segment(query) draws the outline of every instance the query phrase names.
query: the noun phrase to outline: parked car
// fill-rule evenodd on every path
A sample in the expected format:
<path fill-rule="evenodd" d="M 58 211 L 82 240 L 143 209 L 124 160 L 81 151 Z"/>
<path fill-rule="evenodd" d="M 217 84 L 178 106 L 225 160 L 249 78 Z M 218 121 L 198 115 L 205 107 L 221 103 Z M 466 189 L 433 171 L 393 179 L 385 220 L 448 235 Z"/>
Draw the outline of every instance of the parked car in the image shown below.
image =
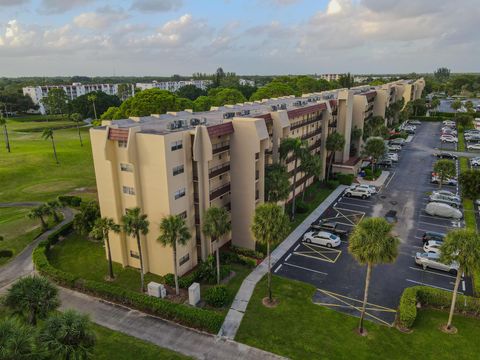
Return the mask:
<path fill-rule="evenodd" d="M 325 231 L 312 231 L 306 233 L 303 238 L 303 241 L 307 243 L 311 243 L 332 248 L 340 246 L 341 240 L 339 236 L 330 233 Z"/>
<path fill-rule="evenodd" d="M 405 139 L 401 138 L 394 138 L 396 139 L 389 140 L 388 143 L 392 145 L 399 145 L 403 146 L 405 143 Z"/>
<path fill-rule="evenodd" d="M 437 195 L 446 196 L 453 199 L 458 200 L 456 201 L 461 202 L 461 199 L 459 195 L 450 191 L 446 190 L 436 190 L 432 192 L 432 195 Z"/>
<path fill-rule="evenodd" d="M 456 208 L 460 208 L 460 201 L 459 201 L 455 198 L 443 195 L 437 194 L 432 194 L 431 196 L 430 194 L 429 201 L 432 202 L 437 202 L 447 204 L 451 206 Z"/>
<path fill-rule="evenodd" d="M 422 124 L 421 121 L 417 120 L 408 120 L 408 123 L 414 125 L 420 125 Z"/>
<path fill-rule="evenodd" d="M 480 144 L 476 143 L 478 144 L 471 144 L 467 145 L 467 149 L 470 150 L 480 150 Z"/>
<path fill-rule="evenodd" d="M 370 198 L 372 194 L 370 191 L 370 190 L 363 188 L 347 188 L 345 192 L 345 196 L 348 197 L 358 197 L 364 199 Z"/>
<path fill-rule="evenodd" d="M 478 134 L 467 134 L 469 135 L 465 135 L 464 137 L 466 141 L 480 141 L 480 134 L 476 135 Z"/>
<path fill-rule="evenodd" d="M 426 205 L 425 211 L 428 215 L 448 218 L 457 219 L 457 220 L 462 219 L 463 216 L 461 211 L 449 205 L 443 203 L 435 202 L 431 202 Z"/>
<path fill-rule="evenodd" d="M 480 158 L 474 158 L 470 159 L 470 162 L 471 166 L 480 166 Z"/>
<path fill-rule="evenodd" d="M 398 162 L 398 153 L 387 153 L 386 152 L 385 157 L 393 161 L 394 162 Z"/>
<path fill-rule="evenodd" d="M 402 147 L 399 145 L 389 145 L 391 144 L 387 145 L 387 149 L 390 153 L 390 151 L 397 152 L 402 150 Z"/>
<path fill-rule="evenodd" d="M 456 143 L 458 142 L 458 138 L 451 135 L 442 135 L 440 138 L 441 141 L 445 143 Z"/>
<path fill-rule="evenodd" d="M 457 179 L 453 178 L 448 178 L 443 180 L 443 184 L 447 185 L 456 186 L 458 182 Z M 432 172 L 431 183 L 438 184 L 439 184 L 440 180 L 438 176 L 434 173 L 433 174 Z"/>
<path fill-rule="evenodd" d="M 371 194 L 375 194 L 377 193 L 377 189 L 374 185 L 362 184 L 354 184 L 350 186 L 350 188 L 355 189 L 365 189 L 369 191 L 370 191 Z"/>
<path fill-rule="evenodd" d="M 381 166 L 387 168 L 392 166 L 393 164 L 392 160 L 387 158 L 381 158 L 377 163 L 378 166 Z"/>
<path fill-rule="evenodd" d="M 458 264 L 454 263 L 450 264 L 445 264 L 441 263 L 439 259 L 441 257 L 437 254 L 429 253 L 423 253 L 417 252 L 415 258 L 416 264 L 420 265 L 425 268 L 430 268 L 443 271 L 449 272 L 455 275 L 458 269 Z"/>
<path fill-rule="evenodd" d="M 435 232 L 429 231 L 427 231 L 423 234 L 422 239 L 422 240 L 424 244 L 427 242 L 432 240 L 441 241 L 443 242 L 446 235 L 442 233 Z"/>
<path fill-rule="evenodd" d="M 415 134 L 415 130 L 412 128 L 408 127 L 404 129 L 405 132 L 410 135 L 414 135 Z"/>
<path fill-rule="evenodd" d="M 311 224 L 311 228 L 315 230 L 326 231 L 334 234 L 338 236 L 344 236 L 348 234 L 348 231 L 340 229 L 338 223 L 334 222 L 324 222 L 320 221 Z"/>
<path fill-rule="evenodd" d="M 447 159 L 457 159 L 457 155 L 447 152 L 440 152 L 438 153 L 434 153 L 434 156 L 438 157 L 436 158 Z"/>
<path fill-rule="evenodd" d="M 444 122 L 443 120 L 443 125 L 451 127 L 456 127 L 456 123 L 454 121 L 450 120 L 445 120 Z"/>
<path fill-rule="evenodd" d="M 432 253 L 440 255 L 441 251 L 440 250 L 441 245 L 442 247 L 443 241 L 433 240 L 428 240 L 423 246 L 423 248 L 424 252 L 428 253 Z"/>

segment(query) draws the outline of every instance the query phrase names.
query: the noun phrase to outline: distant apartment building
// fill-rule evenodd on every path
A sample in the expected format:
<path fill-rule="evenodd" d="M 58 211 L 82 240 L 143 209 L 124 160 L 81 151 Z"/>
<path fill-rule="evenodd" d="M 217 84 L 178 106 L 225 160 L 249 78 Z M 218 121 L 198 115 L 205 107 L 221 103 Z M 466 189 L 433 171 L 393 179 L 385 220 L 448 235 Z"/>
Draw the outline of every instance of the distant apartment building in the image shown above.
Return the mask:
<path fill-rule="evenodd" d="M 265 199 L 265 165 L 280 162 L 279 147 L 282 139 L 290 137 L 303 139 L 311 154 L 321 158 L 324 169 L 320 177 L 323 179 L 328 158 L 333 157 L 335 172 L 356 172 L 360 157 L 351 154 L 350 134 L 354 125 L 363 129 L 364 122 L 374 115 L 385 116 L 385 108 L 404 96 L 403 92 L 414 88 L 413 98 L 420 96 L 423 89 L 421 80 L 414 82 L 398 82 L 377 87 L 346 89 L 303 95 L 299 97 L 289 96 L 212 108 L 205 112 L 182 111 L 111 121 L 103 121 L 102 126 L 90 130 L 99 201 L 102 216 L 112 217 L 118 224 L 128 208 L 139 206 L 150 220 L 150 232 L 141 239 L 145 271 L 163 275 L 174 271 L 172 249 L 161 245 L 158 241 L 160 221 L 166 216 L 174 214 L 184 218 L 191 234 L 191 240 L 184 246 L 177 248 L 179 274 L 185 274 L 212 253 L 210 241 L 201 231 L 206 211 L 212 206 L 223 207 L 230 213 L 232 231 L 220 240 L 220 247 L 230 241 L 237 246 L 253 249 L 256 245 L 250 229 L 255 209 Z M 135 239 L 123 233 L 111 233 L 110 238 L 113 261 L 139 269 L 139 253 Z M 328 135 L 336 131 L 344 135 L 346 142 L 343 150 L 329 155 L 325 147 Z M 296 194 L 301 194 L 315 179 L 299 170 L 295 181 Z M 281 161 L 286 165 L 292 185 L 295 162 L 291 155 Z M 293 200 L 291 192 L 288 201 Z"/>
<path fill-rule="evenodd" d="M 166 81 L 160 82 L 154 81 L 150 83 L 136 83 L 136 87 L 142 90 L 157 88 L 162 90 L 166 90 L 172 92 L 176 92 L 181 88 L 187 85 L 193 85 L 203 90 L 206 90 L 208 86 L 212 84 L 212 80 L 200 80 L 190 79 L 192 80 L 180 81 Z"/>
<path fill-rule="evenodd" d="M 318 79 L 323 79 L 329 81 L 335 81 L 339 80 L 342 75 L 343 74 L 322 74 L 318 76 Z"/>
<path fill-rule="evenodd" d="M 239 85 L 244 86 L 249 86 L 254 87 L 255 85 L 255 81 L 253 80 L 246 79 L 240 78 L 239 81 Z"/>

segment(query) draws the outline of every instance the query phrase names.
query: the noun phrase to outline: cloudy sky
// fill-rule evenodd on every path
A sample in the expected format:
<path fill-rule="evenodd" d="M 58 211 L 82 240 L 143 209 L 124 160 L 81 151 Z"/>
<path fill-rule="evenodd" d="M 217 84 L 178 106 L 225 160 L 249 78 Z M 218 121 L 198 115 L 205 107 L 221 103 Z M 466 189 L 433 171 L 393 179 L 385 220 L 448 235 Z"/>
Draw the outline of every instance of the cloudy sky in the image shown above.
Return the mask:
<path fill-rule="evenodd" d="M 0 0 L 0 76 L 58 75 L 170 75 L 175 73 L 188 75 L 194 72 L 213 72 L 218 66 L 240 74 L 321 73 L 339 72 L 368 73 L 430 72 L 440 66 L 447 66 L 456 71 L 480 71 L 479 0 L 185 0 Z"/>

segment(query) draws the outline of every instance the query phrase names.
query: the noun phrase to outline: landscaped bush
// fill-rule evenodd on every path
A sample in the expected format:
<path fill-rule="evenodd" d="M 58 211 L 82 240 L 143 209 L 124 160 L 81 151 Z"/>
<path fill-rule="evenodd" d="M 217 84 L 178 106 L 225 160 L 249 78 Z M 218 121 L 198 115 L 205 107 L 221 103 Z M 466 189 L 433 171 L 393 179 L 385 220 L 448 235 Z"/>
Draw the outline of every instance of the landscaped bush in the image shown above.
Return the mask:
<path fill-rule="evenodd" d="M 374 180 L 378 178 L 381 175 L 382 171 L 381 169 L 375 169 L 375 170 L 372 174 L 372 172 L 371 168 L 366 168 L 365 171 L 366 176 L 363 178 L 366 180 Z M 374 176 L 372 175 L 373 173 L 374 175 Z"/>
<path fill-rule="evenodd" d="M 348 185 L 348 186 L 352 184 L 355 177 L 355 175 L 353 174 L 346 174 L 338 173 L 336 176 L 336 177 L 338 181 L 341 185 Z"/>
<path fill-rule="evenodd" d="M 439 122 L 447 120 L 451 120 L 451 117 L 439 116 L 436 115 L 432 116 L 412 116 L 411 119 L 419 120 L 422 121 Z"/>
<path fill-rule="evenodd" d="M 203 262 L 198 266 L 197 275 L 197 280 L 201 280 L 207 283 L 212 284 L 216 283 L 217 279 L 216 258 L 211 254 L 207 259 L 207 260 Z M 220 278 L 222 279 L 226 277 L 230 274 L 230 268 L 227 264 L 220 267 Z"/>
<path fill-rule="evenodd" d="M 223 285 L 218 285 L 210 288 L 206 290 L 204 297 L 206 303 L 211 306 L 216 307 L 222 307 L 226 305 L 228 301 L 228 292 L 227 288 Z"/>
<path fill-rule="evenodd" d="M 451 305 L 452 293 L 447 291 L 424 286 L 417 286 L 405 289 L 400 300 L 400 304 L 399 308 L 398 317 L 400 324 L 404 327 L 408 327 L 412 326 L 415 320 L 417 311 L 416 306 L 417 302 L 419 302 L 423 305 L 433 307 L 439 309 L 449 309 L 450 305 Z M 462 313 L 477 317 L 480 317 L 480 299 L 460 294 L 458 294 L 455 310 L 458 313 Z"/>
<path fill-rule="evenodd" d="M 77 196 L 61 195 L 62 196 L 58 196 L 57 199 L 63 206 L 78 207 L 79 207 L 82 201 L 82 199 L 81 198 Z"/>
<path fill-rule="evenodd" d="M 441 116 L 449 118 L 453 118 L 455 117 L 455 113 L 451 112 L 435 112 L 435 116 Z"/>
<path fill-rule="evenodd" d="M 297 200 L 296 205 L 296 212 L 302 214 L 308 212 L 309 208 L 307 204 L 303 201 L 301 200 Z"/>
<path fill-rule="evenodd" d="M 5 250 L 0 250 L 0 258 L 9 258 L 13 256 L 13 251 L 8 249 L 3 249 Z"/>
<path fill-rule="evenodd" d="M 189 326 L 214 333 L 218 332 L 223 321 L 223 316 L 217 312 L 190 307 L 180 304 L 173 303 L 169 301 L 134 292 L 117 286 L 95 281 L 81 279 L 74 275 L 54 268 L 49 262 L 47 255 L 50 246 L 49 239 L 40 243 L 33 253 L 33 260 L 35 267 L 41 274 L 62 285 L 111 301 L 143 311 Z"/>
<path fill-rule="evenodd" d="M 394 134 L 390 135 L 389 139 L 392 140 L 397 138 L 401 138 L 406 139 L 408 138 L 408 134 L 406 132 L 402 131 L 401 132 Z"/>
<path fill-rule="evenodd" d="M 331 180 L 327 181 L 327 186 L 328 188 L 334 190 L 332 189 L 336 189 L 340 184 L 339 181 L 335 180 Z"/>
<path fill-rule="evenodd" d="M 234 246 L 232 246 L 231 249 L 237 254 L 241 255 L 258 259 L 262 259 L 264 258 L 264 254 L 262 252 L 246 248 Z"/>
<path fill-rule="evenodd" d="M 238 263 L 242 265 L 248 266 L 248 267 L 252 268 L 256 267 L 257 263 L 255 259 L 241 255 L 238 255 L 238 259 L 239 259 Z"/>
<path fill-rule="evenodd" d="M 194 271 L 189 274 L 178 278 L 179 287 L 187 289 L 189 287 L 196 281 L 198 281 L 198 271 Z M 175 283 L 174 274 L 169 273 L 164 276 L 164 278 L 165 284 L 172 287 L 175 287 Z"/>

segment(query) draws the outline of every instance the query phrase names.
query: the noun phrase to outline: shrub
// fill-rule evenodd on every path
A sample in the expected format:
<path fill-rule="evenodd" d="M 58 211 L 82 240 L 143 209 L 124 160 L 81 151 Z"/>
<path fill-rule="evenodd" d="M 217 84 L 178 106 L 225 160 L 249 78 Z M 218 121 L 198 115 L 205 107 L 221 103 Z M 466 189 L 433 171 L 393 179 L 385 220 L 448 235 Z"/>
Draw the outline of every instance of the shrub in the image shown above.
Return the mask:
<path fill-rule="evenodd" d="M 3 249 L 5 250 L 0 250 L 0 258 L 9 258 L 13 256 L 13 251 L 8 249 Z"/>
<path fill-rule="evenodd" d="M 402 131 L 401 132 L 394 134 L 393 134 L 388 138 L 391 140 L 398 138 L 402 138 L 404 139 L 408 138 L 408 134 L 406 132 Z"/>
<path fill-rule="evenodd" d="M 78 207 L 81 205 L 82 200 L 81 198 L 77 196 L 61 195 L 57 197 L 57 199 L 63 206 Z"/>
<path fill-rule="evenodd" d="M 223 285 L 218 285 L 210 288 L 205 292 L 204 298 L 207 304 L 214 307 L 222 307 L 226 305 L 228 301 L 228 292 L 227 288 Z"/>
<path fill-rule="evenodd" d="M 339 181 L 335 180 L 330 180 L 328 181 L 327 182 L 327 186 L 328 188 L 333 190 L 337 188 L 340 184 Z"/>
<path fill-rule="evenodd" d="M 234 246 L 232 246 L 231 249 L 237 254 L 241 255 L 258 259 L 262 259 L 264 258 L 264 254 L 262 252 L 246 248 Z"/>
<path fill-rule="evenodd" d="M 352 184 L 355 177 L 355 175 L 353 174 L 344 174 L 340 173 L 336 175 L 336 177 L 338 181 L 341 185 L 348 185 L 348 186 Z"/>
<path fill-rule="evenodd" d="M 237 253 L 230 251 L 221 251 L 220 256 L 220 260 L 222 264 L 226 264 L 239 263 L 239 256 Z"/>
<path fill-rule="evenodd" d="M 241 255 L 238 255 L 239 263 L 241 264 L 249 267 L 252 268 L 256 267 L 257 263 L 255 259 Z"/>
<path fill-rule="evenodd" d="M 201 263 L 198 268 L 197 273 L 197 280 L 200 280 L 210 284 L 216 283 L 217 279 L 216 261 L 214 256 L 210 255 L 207 260 Z M 220 267 L 220 278 L 222 279 L 226 277 L 230 274 L 230 268 L 227 264 Z"/>
<path fill-rule="evenodd" d="M 179 287 L 187 289 L 189 287 L 197 280 L 198 275 L 196 271 L 194 271 L 187 275 L 178 278 Z M 164 276 L 164 280 L 165 284 L 174 287 L 175 283 L 174 274 L 169 273 Z"/>
<path fill-rule="evenodd" d="M 417 310 L 416 306 L 417 300 L 417 291 L 415 287 L 405 289 L 400 300 L 399 309 L 399 320 L 402 327 L 409 328 L 413 325 L 417 315 Z"/>
<path fill-rule="evenodd" d="M 303 201 L 302 200 L 298 200 L 296 203 L 296 209 L 297 213 L 304 214 L 302 213 L 307 213 L 309 209 L 308 205 Z"/>

